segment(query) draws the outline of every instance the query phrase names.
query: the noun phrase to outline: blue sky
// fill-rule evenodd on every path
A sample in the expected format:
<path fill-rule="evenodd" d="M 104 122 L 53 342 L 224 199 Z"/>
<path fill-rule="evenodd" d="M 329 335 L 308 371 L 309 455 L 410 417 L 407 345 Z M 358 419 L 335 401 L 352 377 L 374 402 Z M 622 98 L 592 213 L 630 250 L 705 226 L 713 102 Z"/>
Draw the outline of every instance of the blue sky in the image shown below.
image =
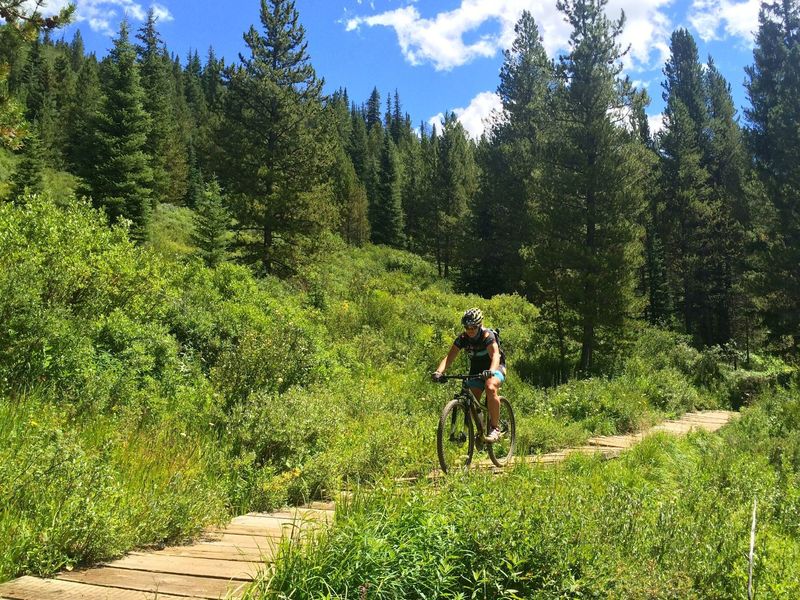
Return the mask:
<path fill-rule="evenodd" d="M 397 88 L 403 107 L 415 124 L 433 121 L 446 110 L 455 111 L 471 134 L 478 135 L 485 117 L 498 105 L 495 94 L 503 49 L 511 45 L 514 24 L 524 8 L 534 15 L 549 54 L 555 56 L 565 49 L 570 30 L 552 0 L 295 0 L 306 33 L 312 62 L 318 74 L 325 78 L 327 91 L 346 86 L 352 100 L 363 102 L 376 85 L 384 99 Z M 752 39 L 757 28 L 758 0 L 609 0 L 608 14 L 616 17 L 622 9 L 628 18 L 622 42 L 632 45 L 626 61 L 626 71 L 639 86 L 647 88 L 653 100 L 648 112 L 655 128 L 660 120 L 662 71 L 672 30 L 687 27 L 697 41 L 702 62 L 710 54 L 730 84 L 738 110 L 746 104 L 744 67 L 752 62 Z M 210 45 L 230 63 L 244 47 L 241 34 L 252 24 L 258 25 L 259 0 L 160 0 L 156 3 L 136 0 L 77 0 L 77 20 L 64 32 L 68 40 L 79 27 L 88 48 L 104 56 L 123 15 L 127 15 L 134 29 L 138 28 L 151 5 L 159 16 L 159 29 L 170 50 L 184 57 L 190 49 L 198 49 L 203 58 Z M 50 0 L 49 9 L 55 9 L 67 0 Z"/>

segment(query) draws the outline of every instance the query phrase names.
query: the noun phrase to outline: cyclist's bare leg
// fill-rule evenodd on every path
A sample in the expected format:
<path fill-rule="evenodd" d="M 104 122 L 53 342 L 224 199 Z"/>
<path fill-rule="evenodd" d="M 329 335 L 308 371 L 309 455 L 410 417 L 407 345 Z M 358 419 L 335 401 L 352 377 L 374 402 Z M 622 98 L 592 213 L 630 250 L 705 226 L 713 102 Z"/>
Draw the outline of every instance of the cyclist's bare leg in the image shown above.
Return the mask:
<path fill-rule="evenodd" d="M 495 377 L 492 377 L 485 382 L 485 386 L 487 397 L 487 403 L 490 420 L 490 424 L 492 428 L 499 426 L 499 418 L 500 406 L 499 391 L 501 383 L 499 379 Z"/>

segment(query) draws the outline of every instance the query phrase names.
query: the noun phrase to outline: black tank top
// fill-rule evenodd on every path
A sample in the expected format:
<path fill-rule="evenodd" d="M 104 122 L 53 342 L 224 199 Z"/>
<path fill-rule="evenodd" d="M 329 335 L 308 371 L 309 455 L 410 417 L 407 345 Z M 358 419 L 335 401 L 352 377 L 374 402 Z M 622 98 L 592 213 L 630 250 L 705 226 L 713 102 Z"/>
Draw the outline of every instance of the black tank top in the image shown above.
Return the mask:
<path fill-rule="evenodd" d="M 491 344 L 497 342 L 496 337 L 492 331 L 482 327 L 475 340 L 471 340 L 464 331 L 454 341 L 455 346 L 465 351 L 470 358 L 470 374 L 476 374 L 489 369 L 491 365 L 491 357 L 488 352 L 488 348 Z M 505 367 L 505 357 L 504 352 L 500 348 L 500 366 Z"/>

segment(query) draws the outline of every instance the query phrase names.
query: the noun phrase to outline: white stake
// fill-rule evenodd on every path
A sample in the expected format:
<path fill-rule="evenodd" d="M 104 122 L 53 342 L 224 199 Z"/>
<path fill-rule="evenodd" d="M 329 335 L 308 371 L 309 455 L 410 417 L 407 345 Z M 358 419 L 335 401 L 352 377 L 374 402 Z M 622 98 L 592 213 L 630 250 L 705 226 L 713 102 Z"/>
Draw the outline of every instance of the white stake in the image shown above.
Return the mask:
<path fill-rule="evenodd" d="M 754 499 L 750 541 L 749 564 L 748 593 L 748 600 L 753 600 L 753 574 L 754 552 L 756 528 L 757 495 Z"/>

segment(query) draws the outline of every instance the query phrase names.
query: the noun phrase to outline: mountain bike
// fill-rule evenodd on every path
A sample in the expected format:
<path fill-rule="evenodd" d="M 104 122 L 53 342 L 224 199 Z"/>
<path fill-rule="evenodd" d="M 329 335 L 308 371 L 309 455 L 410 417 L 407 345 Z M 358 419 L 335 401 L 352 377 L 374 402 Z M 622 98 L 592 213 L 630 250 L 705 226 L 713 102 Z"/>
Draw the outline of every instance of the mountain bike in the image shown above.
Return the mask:
<path fill-rule="evenodd" d="M 445 406 L 440 416 L 437 433 L 437 452 L 442 471 L 446 473 L 458 470 L 464 470 L 470 465 L 476 446 L 480 452 L 485 448 L 493 464 L 501 468 L 509 463 L 514 454 L 516 439 L 516 425 L 512 406 L 506 398 L 500 396 L 500 414 L 498 426 L 501 432 L 501 437 L 497 442 L 491 443 L 485 441 L 490 425 L 485 395 L 482 404 L 476 400 L 469 388 L 465 385 L 467 381 L 481 379 L 481 375 L 443 375 L 442 380 L 456 379 L 462 381 L 462 387 Z"/>

